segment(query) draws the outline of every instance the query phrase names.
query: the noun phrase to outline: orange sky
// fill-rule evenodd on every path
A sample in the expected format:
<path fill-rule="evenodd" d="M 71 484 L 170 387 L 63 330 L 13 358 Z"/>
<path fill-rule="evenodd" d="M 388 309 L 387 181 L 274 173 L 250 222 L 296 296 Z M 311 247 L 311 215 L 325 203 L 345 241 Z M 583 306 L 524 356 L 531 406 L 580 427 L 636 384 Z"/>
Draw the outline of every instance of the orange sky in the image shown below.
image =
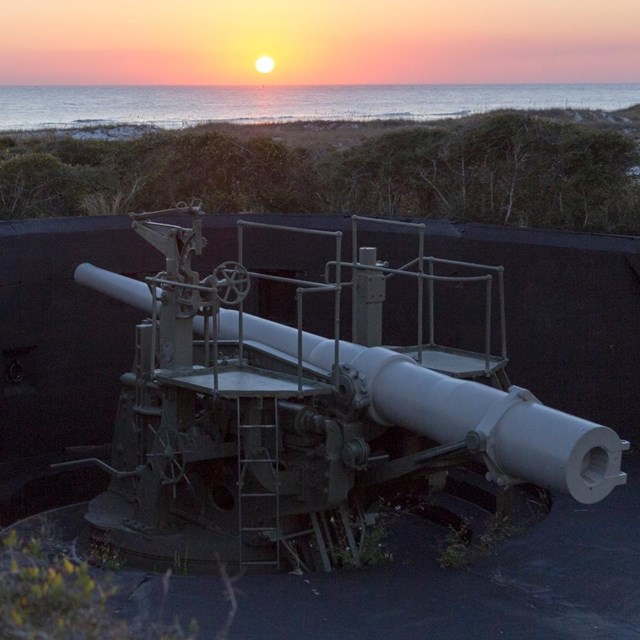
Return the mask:
<path fill-rule="evenodd" d="M 289 0 L 8 0 L 0 13 L 0 84 L 277 84 L 599 82 L 640 82 L 640 0 L 510 0 L 325 0 L 314 2 Z M 259 75 L 254 66 L 255 59 L 266 53 L 276 60 L 276 69 L 268 76 Z"/>

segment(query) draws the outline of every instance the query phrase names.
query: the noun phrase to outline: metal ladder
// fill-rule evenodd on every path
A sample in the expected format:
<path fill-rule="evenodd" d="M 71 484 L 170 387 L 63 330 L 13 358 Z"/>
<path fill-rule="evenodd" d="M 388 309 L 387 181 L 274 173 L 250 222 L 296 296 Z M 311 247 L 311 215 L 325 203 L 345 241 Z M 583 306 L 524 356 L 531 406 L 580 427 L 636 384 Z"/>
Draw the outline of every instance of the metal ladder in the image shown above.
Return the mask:
<path fill-rule="evenodd" d="M 238 485 L 238 559 L 240 567 L 249 566 L 271 566 L 280 567 L 280 548 L 281 540 L 280 517 L 279 472 L 279 425 L 277 399 L 273 397 L 273 423 L 265 424 L 242 424 L 241 398 L 237 398 L 238 428 L 237 433 Z M 261 560 L 245 560 L 243 554 L 243 537 L 244 533 L 262 534 L 275 543 L 275 555 L 273 559 Z M 269 464 L 274 477 L 275 492 L 266 491 L 245 490 L 245 485 L 247 473 L 250 466 L 257 464 Z M 272 432 L 274 444 L 272 451 L 263 446 L 265 457 L 259 457 L 254 453 L 246 452 L 243 440 L 243 434 L 249 430 L 260 430 L 264 432 Z M 250 502 L 258 500 L 272 504 L 272 523 L 259 526 L 249 526 L 246 521 L 246 508 Z"/>

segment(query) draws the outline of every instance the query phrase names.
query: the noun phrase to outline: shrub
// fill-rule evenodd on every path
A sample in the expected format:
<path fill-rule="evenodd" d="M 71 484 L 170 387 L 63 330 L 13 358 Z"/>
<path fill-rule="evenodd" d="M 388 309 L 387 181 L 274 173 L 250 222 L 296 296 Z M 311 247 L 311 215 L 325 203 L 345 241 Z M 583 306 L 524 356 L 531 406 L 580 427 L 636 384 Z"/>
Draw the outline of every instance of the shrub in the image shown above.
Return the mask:
<path fill-rule="evenodd" d="M 71 167 L 63 163 L 54 155 L 46 153 L 23 153 L 0 162 L 0 219 L 44 217 L 54 215 L 65 215 L 78 213 L 79 195 L 93 183 L 100 179 L 99 173 L 94 169 L 85 167 Z"/>
<path fill-rule="evenodd" d="M 523 113 L 505 112 L 465 120 L 447 129 L 421 127 L 385 134 L 348 151 L 324 173 L 327 183 L 328 202 L 340 212 L 444 218 L 524 226 L 615 232 L 640 231 L 640 186 L 628 170 L 640 162 L 634 141 L 616 132 L 593 130 L 573 124 L 561 124 Z"/>
<path fill-rule="evenodd" d="M 4 550 L 0 558 L 0 640 L 16 640 L 22 638 L 38 638 L 42 640 L 123 640 L 134 637 L 144 640 L 192 640 L 195 636 L 177 626 L 169 627 L 148 623 L 133 630 L 125 621 L 116 619 L 108 607 L 109 600 L 116 593 L 114 588 L 104 587 L 86 563 L 76 564 L 65 556 L 47 557 L 38 541 L 33 539 L 23 543 L 13 529 L 3 541 Z"/>
<path fill-rule="evenodd" d="M 0 138 L 0 218 L 118 214 L 133 210 L 159 210 L 198 198 L 207 212 L 326 212 L 438 218 L 524 226 L 624 233 L 640 233 L 640 182 L 630 169 L 640 165 L 638 150 L 632 136 L 607 128 L 567 122 L 563 114 L 504 111 L 436 124 L 377 125 L 374 133 L 345 149 L 329 145 L 320 152 L 312 145 L 295 147 L 252 130 L 208 126 L 173 132 L 159 132 L 129 141 L 77 140 L 46 135 L 24 139 Z M 298 124 L 298 130 L 287 129 L 289 138 L 302 145 L 307 124 Z M 313 126 L 333 130 L 331 122 Z"/>
<path fill-rule="evenodd" d="M 16 141 L 13 137 L 7 136 L 4 136 L 0 137 L 0 151 L 12 148 L 16 146 Z"/>

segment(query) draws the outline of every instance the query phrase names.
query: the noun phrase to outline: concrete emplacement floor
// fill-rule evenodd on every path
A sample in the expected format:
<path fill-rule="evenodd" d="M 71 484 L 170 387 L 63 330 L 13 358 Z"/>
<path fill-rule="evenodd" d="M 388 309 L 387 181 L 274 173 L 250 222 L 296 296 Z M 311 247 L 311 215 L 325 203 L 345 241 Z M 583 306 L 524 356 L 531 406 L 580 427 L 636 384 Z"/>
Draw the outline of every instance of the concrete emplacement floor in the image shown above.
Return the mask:
<path fill-rule="evenodd" d="M 586 506 L 556 495 L 550 515 L 528 531 L 497 545 L 462 570 L 442 569 L 436 560 L 443 541 L 443 528 L 414 515 L 402 512 L 391 523 L 389 547 L 394 562 L 366 568 L 300 575 L 295 573 L 242 575 L 235 584 L 238 606 L 228 634 L 229 638 L 256 640 L 308 637 L 325 640 L 402 638 L 447 640 L 495 638 L 573 640 L 595 639 L 628 640 L 640 637 L 640 457 L 637 452 L 626 454 L 623 467 L 629 475 L 628 485 L 617 488 L 602 503 Z M 115 578 L 119 591 L 114 601 L 119 615 L 131 620 L 145 615 L 168 622 L 198 620 L 200 638 L 214 638 L 227 620 L 230 607 L 222 580 L 216 576 L 173 576 L 165 598 L 161 576 L 134 570 L 120 570 Z M 76 508 L 74 517 L 66 519 L 66 534 L 71 540 L 84 511 Z"/>

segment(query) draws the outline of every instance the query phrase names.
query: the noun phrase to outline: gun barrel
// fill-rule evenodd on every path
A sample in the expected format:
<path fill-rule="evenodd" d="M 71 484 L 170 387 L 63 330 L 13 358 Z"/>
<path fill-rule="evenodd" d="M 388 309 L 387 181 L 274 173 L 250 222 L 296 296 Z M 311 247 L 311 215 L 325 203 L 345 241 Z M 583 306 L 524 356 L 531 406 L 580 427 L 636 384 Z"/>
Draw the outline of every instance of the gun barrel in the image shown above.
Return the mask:
<path fill-rule="evenodd" d="M 422 367 L 409 357 L 381 347 L 369 348 L 343 341 L 340 345 L 340 364 L 348 365 L 366 386 L 370 404 L 368 410 L 370 417 L 383 425 L 397 425 L 424 435 L 441 444 L 464 440 L 471 431 L 486 460 L 490 477 L 501 484 L 525 481 L 571 496 L 579 502 L 590 504 L 602 500 L 617 486 L 626 482 L 626 474 L 621 471 L 622 452 L 630 446 L 609 428 L 553 409 L 542 404 L 527 390 L 514 386 L 506 393 L 479 383 L 452 378 Z M 146 284 L 84 263 L 74 271 L 77 282 L 142 310 L 151 311 L 152 299 Z M 242 318 L 244 339 L 258 341 L 291 356 L 298 356 L 298 334 L 295 329 L 245 313 Z M 305 332 L 302 341 L 302 360 L 329 372 L 334 363 L 334 341 Z M 237 339 L 239 318 L 236 311 L 221 309 L 219 319 L 219 334 L 221 339 Z M 203 318 L 195 317 L 194 330 L 201 334 L 204 329 Z"/>

